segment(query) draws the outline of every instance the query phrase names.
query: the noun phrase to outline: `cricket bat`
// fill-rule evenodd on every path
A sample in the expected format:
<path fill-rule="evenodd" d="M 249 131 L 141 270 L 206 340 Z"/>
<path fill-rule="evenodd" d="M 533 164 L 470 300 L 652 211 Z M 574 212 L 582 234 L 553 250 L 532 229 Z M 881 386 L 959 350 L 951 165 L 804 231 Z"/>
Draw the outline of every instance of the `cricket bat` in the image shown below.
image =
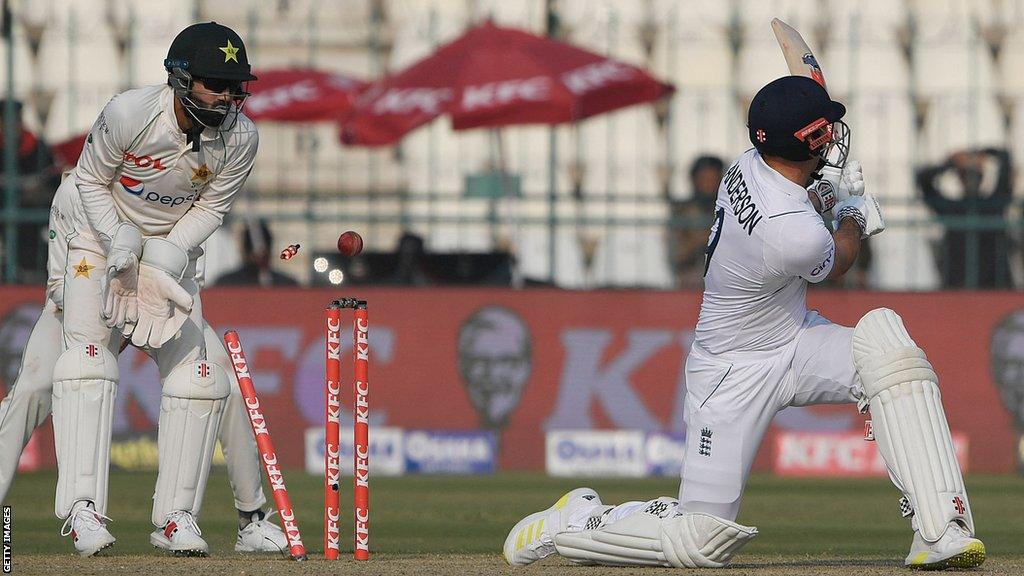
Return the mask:
<path fill-rule="evenodd" d="M 791 74 L 812 78 L 827 90 L 825 79 L 822 70 L 813 53 L 798 31 L 776 17 L 771 23 L 774 32 L 784 56 Z"/>

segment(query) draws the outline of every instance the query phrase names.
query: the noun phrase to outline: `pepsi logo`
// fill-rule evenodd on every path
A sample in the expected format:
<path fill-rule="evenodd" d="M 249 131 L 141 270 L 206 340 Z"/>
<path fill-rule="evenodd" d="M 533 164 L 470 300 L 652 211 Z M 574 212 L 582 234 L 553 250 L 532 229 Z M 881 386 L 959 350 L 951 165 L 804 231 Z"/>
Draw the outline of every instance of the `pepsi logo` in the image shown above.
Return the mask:
<path fill-rule="evenodd" d="M 126 191 L 134 195 L 141 195 L 144 189 L 144 184 L 141 182 L 127 176 L 120 176 L 119 182 Z"/>

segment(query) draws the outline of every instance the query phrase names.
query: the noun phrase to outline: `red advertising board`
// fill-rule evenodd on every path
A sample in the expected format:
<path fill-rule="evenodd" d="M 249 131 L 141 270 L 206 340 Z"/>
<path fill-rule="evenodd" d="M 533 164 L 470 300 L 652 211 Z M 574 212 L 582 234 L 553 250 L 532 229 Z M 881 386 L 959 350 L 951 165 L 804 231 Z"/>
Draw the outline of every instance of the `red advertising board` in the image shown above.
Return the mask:
<path fill-rule="evenodd" d="M 783 476 L 813 476 L 858 477 L 873 476 L 884 477 L 889 474 L 875 442 L 866 442 L 863 435 L 853 432 L 824 433 L 779 431 L 775 435 L 773 473 Z M 956 431 L 952 431 L 955 454 L 963 472 L 970 470 L 967 436 Z"/>
<path fill-rule="evenodd" d="M 370 426 L 460 430 L 487 428 L 499 431 L 501 469 L 544 469 L 544 431 L 551 429 L 619 428 L 679 433 L 685 385 L 684 364 L 699 309 L 700 294 L 676 292 L 467 289 L 364 289 L 340 294 L 328 289 L 287 289 L 213 288 L 203 293 L 204 312 L 218 332 L 234 328 L 242 339 L 278 450 L 287 467 L 302 467 L 304 429 L 322 425 L 324 410 L 324 308 L 334 296 L 356 296 L 369 300 L 371 362 L 369 373 L 374 407 Z M 1008 472 L 1016 467 L 1015 415 L 1024 416 L 1024 298 L 1014 293 L 934 293 L 920 294 L 811 291 L 810 304 L 837 323 L 850 325 L 871 308 L 886 306 L 899 311 L 913 337 L 926 350 L 937 371 L 951 428 L 963 434 L 968 443 L 971 472 Z M 114 429 L 117 436 L 153 435 L 159 411 L 159 385 L 156 371 L 149 358 L 129 348 L 123 358 Z M 42 289 L 0 287 L 0 391 L 5 390 L 16 374 L 19 355 L 41 303 Z M 806 433 L 863 432 L 863 419 L 851 405 L 785 409 L 775 420 L 755 467 L 770 471 L 775 434 L 781 431 Z M 343 330 L 343 382 L 351 382 L 351 316 L 346 315 Z M 41 450 L 52 460 L 52 442 L 47 439 Z M 351 406 L 350 387 L 345 387 L 344 403 Z"/>

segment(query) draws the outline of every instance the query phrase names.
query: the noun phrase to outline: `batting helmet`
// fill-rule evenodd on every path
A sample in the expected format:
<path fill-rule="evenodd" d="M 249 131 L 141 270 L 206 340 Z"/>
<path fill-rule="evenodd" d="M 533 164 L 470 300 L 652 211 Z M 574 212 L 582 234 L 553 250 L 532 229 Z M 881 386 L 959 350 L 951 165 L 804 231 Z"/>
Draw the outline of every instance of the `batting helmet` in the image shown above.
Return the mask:
<path fill-rule="evenodd" d="M 824 159 L 834 144 L 840 148 L 840 159 L 835 163 L 841 166 L 845 161 L 849 132 L 841 121 L 846 111 L 844 104 L 831 100 L 824 87 L 812 79 L 802 76 L 785 76 L 765 85 L 754 97 L 748 111 L 748 126 L 750 142 L 763 154 L 776 156 L 795 161 L 809 160 L 816 157 Z M 841 138 L 837 138 L 835 125 L 841 126 Z"/>

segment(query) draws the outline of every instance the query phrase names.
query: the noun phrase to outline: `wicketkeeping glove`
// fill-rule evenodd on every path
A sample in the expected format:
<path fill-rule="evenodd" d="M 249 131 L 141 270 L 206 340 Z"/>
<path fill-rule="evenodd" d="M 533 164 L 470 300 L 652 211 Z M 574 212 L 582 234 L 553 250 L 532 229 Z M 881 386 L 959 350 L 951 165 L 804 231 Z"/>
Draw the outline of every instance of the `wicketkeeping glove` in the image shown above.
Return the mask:
<path fill-rule="evenodd" d="M 131 333 L 131 340 L 134 345 L 142 347 L 158 348 L 175 336 L 187 319 L 193 304 L 193 296 L 179 284 L 188 263 L 187 254 L 172 243 L 162 238 L 149 238 L 145 243 L 139 269 L 138 292 L 138 321 Z M 179 313 L 175 313 L 174 307 L 180 308 Z"/>
<path fill-rule="evenodd" d="M 101 279 L 101 288 L 104 304 L 102 316 L 107 326 L 121 328 L 127 323 L 133 323 L 138 319 L 137 288 L 139 269 L 139 259 L 142 253 L 142 238 L 138 229 L 131 224 L 123 223 L 115 231 L 107 254 L 105 274 Z"/>

